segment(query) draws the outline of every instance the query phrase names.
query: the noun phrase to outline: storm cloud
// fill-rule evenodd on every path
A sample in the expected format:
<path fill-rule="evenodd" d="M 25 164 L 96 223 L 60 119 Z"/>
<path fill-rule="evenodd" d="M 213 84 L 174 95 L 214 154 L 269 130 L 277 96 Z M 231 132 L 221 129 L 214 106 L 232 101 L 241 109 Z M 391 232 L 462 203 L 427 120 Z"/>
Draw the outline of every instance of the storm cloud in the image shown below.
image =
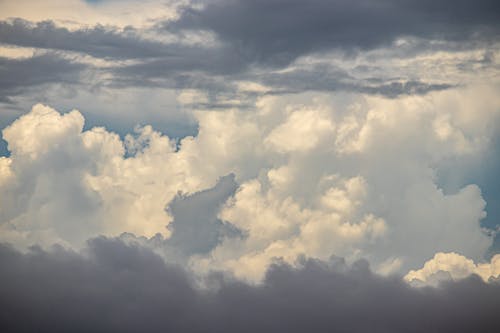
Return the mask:
<path fill-rule="evenodd" d="M 15 59 L 0 57 L 0 102 L 11 102 L 10 98 L 24 92 L 28 89 L 46 84 L 54 83 L 63 84 L 75 84 L 80 81 L 80 77 L 86 66 L 78 63 L 54 53 L 48 53 L 26 58 Z"/>
<path fill-rule="evenodd" d="M 58 26 L 51 20 L 34 23 L 19 18 L 0 22 L 0 42 L 20 46 L 65 51 L 81 52 L 99 58 L 116 58 L 121 59 L 146 58 L 162 56 L 166 56 L 170 53 L 164 44 L 157 42 L 144 40 L 138 36 L 137 31 L 133 28 L 118 30 L 112 27 L 96 26 L 84 29 L 79 29 L 72 31 L 67 28 Z"/>
<path fill-rule="evenodd" d="M 168 211 L 174 216 L 173 220 L 168 227 L 172 232 L 171 237 L 166 241 L 166 245 L 170 247 L 172 251 L 178 251 L 182 254 L 188 256 L 199 253 L 208 253 L 219 244 L 225 236 L 236 236 L 242 233 L 229 223 L 225 223 L 217 217 L 218 212 L 227 199 L 234 194 L 238 186 L 234 179 L 234 175 L 229 175 L 220 179 L 215 187 L 210 189 L 198 192 L 191 195 L 179 195 L 172 200 L 168 207 Z"/>
<path fill-rule="evenodd" d="M 375 2 L 366 0 L 358 1 L 337 0 L 333 1 L 321 0 L 308 1 L 262 0 L 248 2 L 241 0 L 215 0 L 200 9 L 186 8 L 177 21 L 166 23 L 166 28 L 184 30 L 212 30 L 220 39 L 236 46 L 245 57 L 252 61 L 275 66 L 284 66 L 299 56 L 313 52 L 325 51 L 333 48 L 342 50 L 348 53 L 358 50 L 366 50 L 389 45 L 398 37 L 413 36 L 430 39 L 459 40 L 498 38 L 500 25 L 498 19 L 500 7 L 496 1 L 488 0 L 474 1 L 407 1 L 385 0 Z"/>
<path fill-rule="evenodd" d="M 155 332 L 312 332 L 496 332 L 500 327 L 496 311 L 500 305 L 500 286 L 496 284 L 485 284 L 476 275 L 461 281 L 444 284 L 437 288 L 412 288 L 395 276 L 384 278 L 372 273 L 366 261 L 359 261 L 349 266 L 337 257 L 325 262 L 303 258 L 297 269 L 278 261 L 270 267 L 262 284 L 252 286 L 216 272 L 204 282 L 205 287 L 199 288 L 189 273 L 176 266 L 167 264 L 156 254 L 135 244 L 127 244 L 119 240 L 100 237 L 90 240 L 81 254 L 58 247 L 48 251 L 36 247 L 23 254 L 6 245 L 0 245 L 2 283 L 0 285 L 0 328 L 4 331 L 98 332 L 111 331 L 134 332 L 140 330 Z"/>
<path fill-rule="evenodd" d="M 451 88 L 461 84 L 460 80 L 442 76 L 434 80 L 425 80 L 409 73 L 397 73 L 395 78 L 380 76 L 380 72 L 372 73 L 372 77 L 361 76 L 351 70 L 325 67 L 331 59 L 355 59 L 368 50 L 393 48 L 401 54 L 387 57 L 411 57 L 418 53 L 440 50 L 454 51 L 488 46 L 499 40 L 498 3 L 487 0 L 472 2 L 389 1 L 306 1 L 256 1 L 216 0 L 197 6 L 180 7 L 177 18 L 159 19 L 146 29 L 130 26 L 120 27 L 98 24 L 70 29 L 50 19 L 34 22 L 19 18 L 0 21 L 0 43 L 12 47 L 35 48 L 39 54 L 30 59 L 4 59 L 4 77 L 9 77 L 0 94 L 2 102 L 12 101 L 12 97 L 28 93 L 27 87 L 53 83 L 59 77 L 74 89 L 82 90 L 96 85 L 117 90 L 133 87 L 145 87 L 169 89 L 196 89 L 208 92 L 211 97 L 209 103 L 193 103 L 196 108 L 229 108 L 236 105 L 226 100 L 243 99 L 245 107 L 252 107 L 256 93 L 238 92 L 237 83 L 242 80 L 257 82 L 268 86 L 267 94 L 293 94 L 303 91 L 348 92 L 384 96 L 395 98 L 401 95 L 422 94 Z M 302 56 L 312 56 L 330 52 L 337 52 L 327 56 L 323 64 L 280 72 Z M 89 56 L 104 61 L 106 65 L 90 66 L 74 58 L 82 56 Z M 74 74 L 84 69 L 90 74 L 89 78 Z M 410 46 L 396 43 L 399 39 L 412 41 Z M 496 65 L 490 61 L 485 67 Z M 19 68 L 18 62 L 27 63 Z M 51 55 L 39 55 L 43 51 Z M 469 67 L 475 63 L 465 62 Z"/>

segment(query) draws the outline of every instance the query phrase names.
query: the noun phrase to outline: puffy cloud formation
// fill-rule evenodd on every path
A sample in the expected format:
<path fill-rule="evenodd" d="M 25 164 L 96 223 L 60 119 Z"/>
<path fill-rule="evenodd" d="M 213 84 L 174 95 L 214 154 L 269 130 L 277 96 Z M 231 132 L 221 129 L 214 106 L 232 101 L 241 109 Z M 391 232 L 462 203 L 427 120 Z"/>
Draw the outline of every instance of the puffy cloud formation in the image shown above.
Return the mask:
<path fill-rule="evenodd" d="M 486 284 L 477 277 L 446 284 L 439 288 L 413 288 L 396 277 L 381 277 L 372 273 L 366 261 L 360 261 L 348 266 L 339 257 L 326 261 L 302 259 L 295 268 L 282 262 L 272 264 L 261 285 L 251 285 L 219 275 L 212 276 L 203 281 L 205 287 L 201 288 L 179 267 L 167 264 L 149 249 L 117 240 L 100 237 L 89 241 L 82 253 L 74 252 L 57 247 L 47 251 L 35 247 L 23 254 L 8 246 L 0 245 L 0 272 L 3 280 L 0 286 L 0 331 L 99 332 L 109 331 L 132 332 L 146 329 L 152 332 L 336 332 L 493 332 L 499 331 L 498 310 L 500 287 L 497 283 Z"/>
<path fill-rule="evenodd" d="M 500 276 L 500 254 L 494 255 L 489 263 L 482 263 L 476 264 L 471 260 L 461 255 L 453 253 L 437 253 L 431 260 L 427 261 L 421 269 L 410 271 L 404 278 L 413 284 L 418 285 L 422 284 L 435 285 L 444 280 L 457 280 L 465 278 L 473 274 L 480 276 L 485 282 L 496 279 Z"/>
<path fill-rule="evenodd" d="M 126 152 L 123 143 L 116 134 L 109 133 L 102 128 L 96 128 L 82 133 L 84 122 L 82 115 L 76 110 L 61 116 L 57 111 L 42 105 L 36 105 L 30 113 L 22 117 L 3 132 L 12 153 L 11 157 L 3 160 L 11 177 L 3 177 L 2 188 L 4 195 L 2 210 L 5 222 L 14 227 L 9 229 L 13 236 L 31 242 L 49 242 L 58 241 L 78 243 L 87 239 L 90 234 L 113 233 L 120 231 L 138 232 L 150 236 L 163 231 L 165 223 L 158 223 L 163 217 L 154 214 L 148 205 L 154 205 L 156 201 L 149 201 L 144 197 L 138 201 L 133 201 L 134 194 L 124 189 L 118 191 L 113 189 L 121 186 L 120 179 L 107 177 L 106 173 L 119 171 L 120 177 L 128 177 L 126 169 L 134 169 L 140 174 L 140 165 L 117 165 L 113 163 Z M 147 222 L 137 229 L 129 225 L 134 218 L 133 213 L 142 215 L 141 222 L 154 221 L 158 222 L 149 226 Z M 157 140 L 156 145 L 164 144 L 165 148 L 173 150 L 170 142 Z M 138 141 L 130 138 L 129 143 L 131 147 Z M 140 140 L 148 135 L 146 128 Z M 135 186 L 131 178 L 131 187 Z M 102 199 L 108 194 L 107 200 Z M 95 177 L 98 173 L 101 177 Z"/>
<path fill-rule="evenodd" d="M 0 219 L 2 240 L 20 245 L 61 243 L 79 248 L 87 238 L 99 235 L 117 236 L 124 232 L 148 239 L 158 234 L 168 244 L 159 246 L 167 257 L 175 250 L 186 258 L 188 266 L 198 271 L 223 270 L 245 279 L 260 280 L 275 257 L 292 264 L 301 255 L 326 260 L 332 253 L 351 261 L 367 257 L 378 271 L 386 274 L 414 269 L 438 252 L 459 252 L 474 260 L 480 260 L 492 242 L 492 236 L 481 229 L 480 222 L 485 215 L 485 204 L 478 186 L 470 184 L 448 193 L 437 185 L 436 170 L 450 158 L 481 158 L 497 130 L 499 103 L 495 90 L 479 86 L 393 100 L 380 97 L 358 97 L 347 101 L 323 94 L 304 94 L 289 96 L 267 96 L 259 99 L 257 110 L 198 111 L 194 114 L 199 124 L 199 135 L 175 141 L 145 125 L 123 138 L 103 128 L 84 129 L 84 119 L 78 111 L 61 114 L 48 106 L 38 105 L 2 131 L 12 156 L 0 158 Z M 222 177 L 234 174 L 234 180 Z"/>
<path fill-rule="evenodd" d="M 491 0 L 251 0 L 86 0 L 0 1 L 0 309 L 0 331 L 323 332 L 498 332 L 500 239 L 500 75 L 500 2 Z"/>

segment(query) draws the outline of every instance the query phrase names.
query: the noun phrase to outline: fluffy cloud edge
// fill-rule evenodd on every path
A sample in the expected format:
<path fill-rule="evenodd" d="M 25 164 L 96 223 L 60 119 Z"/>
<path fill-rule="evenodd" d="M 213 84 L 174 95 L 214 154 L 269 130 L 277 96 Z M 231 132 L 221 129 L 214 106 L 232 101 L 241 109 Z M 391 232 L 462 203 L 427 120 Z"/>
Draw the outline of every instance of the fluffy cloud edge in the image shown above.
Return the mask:
<path fill-rule="evenodd" d="M 500 254 L 494 255 L 489 262 L 479 263 L 475 264 L 473 260 L 469 259 L 462 255 L 453 252 L 445 253 L 440 252 L 435 254 L 433 258 L 426 262 L 421 269 L 416 270 L 412 270 L 405 275 L 404 280 L 415 286 L 429 285 L 434 286 L 438 285 L 444 281 L 455 280 L 460 280 L 468 277 L 473 274 L 480 276 L 483 281 L 488 282 L 492 282 L 498 280 L 500 273 Z"/>

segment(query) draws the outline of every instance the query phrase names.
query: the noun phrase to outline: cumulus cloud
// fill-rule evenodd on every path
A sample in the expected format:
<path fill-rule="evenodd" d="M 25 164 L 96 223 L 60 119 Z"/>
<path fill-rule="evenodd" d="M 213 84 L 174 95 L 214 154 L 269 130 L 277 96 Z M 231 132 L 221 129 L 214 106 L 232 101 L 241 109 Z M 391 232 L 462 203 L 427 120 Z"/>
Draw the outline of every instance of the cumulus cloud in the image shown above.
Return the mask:
<path fill-rule="evenodd" d="M 272 148 L 280 152 L 306 151 L 315 147 L 323 137 L 333 132 L 334 126 L 332 122 L 329 118 L 328 114 L 323 114 L 317 110 L 309 110 L 295 110 L 289 114 L 285 122 L 277 127 L 267 136 L 266 141 Z"/>
<path fill-rule="evenodd" d="M 221 213 L 222 218 L 231 222 L 238 228 L 246 231 L 248 235 L 244 240 L 226 240 L 216 248 L 208 259 L 200 260 L 201 264 L 226 269 L 234 272 L 238 277 L 259 280 L 272 260 L 277 257 L 293 263 L 298 256 L 304 254 L 318 258 L 327 259 L 331 254 L 344 255 L 359 251 L 363 244 L 379 239 L 385 234 L 386 224 L 384 220 L 369 214 L 354 219 L 348 206 L 357 206 L 357 199 L 362 199 L 362 194 L 358 197 L 357 189 L 352 189 L 360 179 L 350 179 L 338 187 L 332 186 L 320 200 L 327 201 L 326 205 L 315 209 L 305 208 L 291 197 L 283 197 L 281 193 L 263 190 L 262 185 L 256 181 L 245 182 L 234 198 Z M 329 196 L 336 196 L 334 205 L 328 206 Z"/>
<path fill-rule="evenodd" d="M 347 266 L 339 257 L 326 261 L 302 259 L 296 268 L 281 262 L 273 263 L 261 285 L 249 285 L 222 275 L 214 275 L 204 281 L 204 287 L 197 286 L 191 276 L 179 267 L 168 264 L 150 250 L 137 245 L 100 237 L 89 241 L 81 254 L 58 247 L 48 250 L 33 248 L 24 254 L 2 243 L 0 250 L 2 282 L 0 286 L 2 312 L 0 316 L 0 328 L 4 331 L 121 331 L 125 332 L 141 330 L 146 327 L 148 331 L 221 332 L 311 332 L 360 332 L 364 331 L 385 332 L 457 332 L 495 332 L 498 328 L 497 314 L 500 291 L 498 284 L 486 284 L 478 278 L 470 278 L 457 282 L 450 282 L 438 289 L 430 288 L 419 289 L 410 287 L 398 277 L 383 278 L 372 273 L 367 263 L 363 260 Z"/>
<path fill-rule="evenodd" d="M 50 108 L 42 105 L 36 105 L 30 113 L 23 116 L 3 131 L 3 136 L 8 142 L 9 149 L 12 153 L 5 164 L 9 170 L 6 177 L 2 178 L 2 226 L 5 230 L 5 235 L 11 235 L 19 241 L 49 243 L 57 240 L 77 244 L 87 239 L 89 234 L 116 233 L 108 223 L 114 223 L 119 231 L 139 231 L 127 227 L 127 215 L 133 218 L 133 211 L 141 210 L 143 206 L 139 203 L 129 206 L 134 200 L 133 192 L 112 190 L 120 187 L 119 180 L 107 177 L 99 178 L 94 175 L 108 171 L 113 172 L 113 161 L 121 160 L 125 152 L 124 145 L 117 135 L 98 128 L 82 133 L 84 118 L 77 110 L 63 115 Z M 152 231 L 141 228 L 140 233 L 145 235 L 161 232 L 166 223 L 153 227 Z M 166 214 L 155 215 L 150 211 L 145 220 L 163 220 Z M 167 138 L 164 143 L 166 149 L 174 150 Z M 100 188 L 107 182 L 106 190 Z M 102 200 L 109 193 L 109 200 Z M 162 210 L 165 203 L 158 203 Z M 162 145 L 161 139 L 155 144 Z"/>
<path fill-rule="evenodd" d="M 489 263 L 482 263 L 476 264 L 471 260 L 461 255 L 453 253 L 438 253 L 431 259 L 425 263 L 421 269 L 410 271 L 405 277 L 406 280 L 415 285 L 420 285 L 424 284 L 431 285 L 436 285 L 440 282 L 448 280 L 458 280 L 463 279 L 473 274 L 480 276 L 486 282 L 497 279 L 500 274 L 500 255 L 494 255 Z"/>
<path fill-rule="evenodd" d="M 107 1 L 54 0 L 26 5 L 21 1 L 0 4 L 0 129 L 0 274 L 0 330 L 5 331 L 112 331 L 250 331 L 385 332 L 446 331 L 497 332 L 499 266 L 498 241 L 498 146 L 500 131 L 498 3 L 491 1 L 345 1 L 219 0 L 204 2 L 185 0 Z"/>
<path fill-rule="evenodd" d="M 241 135 L 236 142 L 245 140 L 245 125 L 233 127 L 234 133 L 226 131 L 227 138 L 218 136 L 219 126 L 230 125 L 217 122 L 217 112 L 207 118 L 207 129 L 200 132 L 197 138 L 187 137 L 182 142 L 182 149 L 177 151 L 176 142 L 156 132 L 149 126 L 138 129 L 137 135 L 129 135 L 122 141 L 118 135 L 99 128 L 83 131 L 84 119 L 77 110 L 62 115 L 49 107 L 36 104 L 31 112 L 21 117 L 3 131 L 3 137 L 7 140 L 11 156 L 2 158 L 2 175 L 1 184 L 3 196 L 1 211 L 4 239 L 27 245 L 38 242 L 49 244 L 55 241 L 72 244 L 79 244 L 93 234 L 118 235 L 123 232 L 130 232 L 142 236 L 153 237 L 157 232 L 168 238 L 170 232 L 166 227 L 172 219 L 164 208 L 179 192 L 192 193 L 214 186 L 219 178 L 234 171 L 245 176 L 243 160 L 235 166 L 233 160 L 243 156 L 232 153 L 245 147 L 229 141 L 225 150 L 223 146 L 214 144 L 219 141 L 223 144 L 237 132 Z M 248 126 L 249 134 L 253 132 L 253 126 Z M 183 204 L 173 205 L 173 211 Z M 251 142 L 247 142 L 248 149 L 252 149 Z"/>
<path fill-rule="evenodd" d="M 187 266 L 204 273 L 214 269 L 229 271 L 242 278 L 257 281 L 263 278 L 267 266 L 277 257 L 292 265 L 300 254 L 325 260 L 334 253 L 351 261 L 364 257 L 369 259 L 377 271 L 388 273 L 416 269 L 436 253 L 456 251 L 474 260 L 480 260 L 492 243 L 492 233 L 486 233 L 479 224 L 485 215 L 485 202 L 478 186 L 470 184 L 448 193 L 438 186 L 435 170 L 448 158 L 480 158 L 494 133 L 498 112 L 498 99 L 493 91 L 481 90 L 485 98 L 477 101 L 473 88 L 396 99 L 366 97 L 346 104 L 327 95 L 269 96 L 259 99 L 257 111 L 196 112 L 199 134 L 176 142 L 147 125 L 122 138 L 104 128 L 83 129 L 85 120 L 78 111 L 61 114 L 48 106 L 38 105 L 2 132 L 12 154 L 0 160 L 2 201 L 0 205 L 2 239 L 21 245 L 61 243 L 78 247 L 87 239 L 99 235 L 117 236 L 125 232 L 150 239 L 159 233 L 163 240 L 157 250 L 166 254 L 178 251 Z M 220 178 L 230 174 L 235 178 Z"/>

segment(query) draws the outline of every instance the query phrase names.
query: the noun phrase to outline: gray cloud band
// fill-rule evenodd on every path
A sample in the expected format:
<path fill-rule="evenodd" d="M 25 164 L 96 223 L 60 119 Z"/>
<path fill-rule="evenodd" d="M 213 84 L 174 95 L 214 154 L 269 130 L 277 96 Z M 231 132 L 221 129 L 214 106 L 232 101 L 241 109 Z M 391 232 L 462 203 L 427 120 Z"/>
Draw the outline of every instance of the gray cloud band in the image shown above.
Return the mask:
<path fill-rule="evenodd" d="M 499 20 L 500 6 L 497 1 L 488 0 L 474 1 L 398 1 L 394 0 L 370 1 L 323 0 L 303 1 L 274 0 L 268 1 L 219 0 L 211 2 L 201 9 L 186 8 L 179 19 L 174 22 L 167 22 L 164 27 L 170 30 L 207 30 L 215 32 L 220 39 L 235 46 L 252 61 L 275 66 L 282 66 L 288 64 L 300 55 L 337 48 L 348 52 L 371 49 L 389 45 L 398 37 L 409 36 L 456 41 L 498 39 L 500 30 Z"/>
<path fill-rule="evenodd" d="M 162 34 L 169 33 L 181 40 L 186 31 L 205 31 L 215 34 L 219 42 L 189 45 L 178 41 L 164 42 L 143 38 L 143 31 L 131 27 L 124 29 L 100 26 L 70 30 L 49 21 L 34 23 L 19 19 L 0 22 L 0 42 L 4 44 L 65 52 L 75 52 L 109 60 L 135 60 L 134 64 L 116 64 L 105 69 L 91 68 L 96 72 L 109 74 L 105 83 L 114 88 L 151 86 L 175 89 L 189 88 L 234 93 L 231 82 L 243 78 L 269 84 L 273 93 L 292 92 L 305 89 L 300 82 L 309 81 L 306 90 L 329 91 L 350 91 L 394 97 L 404 94 L 420 94 L 452 87 L 456 83 L 442 83 L 424 82 L 413 79 L 409 83 L 393 82 L 370 84 L 357 80 L 350 82 L 342 76 L 319 74 L 313 67 L 310 71 L 268 75 L 264 77 L 255 76 L 255 67 L 282 68 L 303 55 L 339 49 L 345 56 L 359 51 L 389 46 L 399 37 L 414 37 L 424 39 L 436 39 L 451 43 L 459 42 L 474 45 L 498 40 L 500 29 L 498 15 L 500 8 L 496 1 L 485 0 L 473 2 L 465 1 L 400 1 L 386 0 L 375 3 L 371 1 L 281 1 L 251 1 L 220 0 L 210 2 L 201 9 L 185 8 L 177 20 L 158 23 L 151 32 Z M 13 78 L 13 84 L 4 80 L 0 99 L 5 102 L 11 97 L 21 93 L 25 87 L 53 82 L 54 77 L 63 76 L 66 83 L 81 82 L 79 73 L 85 65 L 57 57 L 50 59 L 37 57 L 32 60 L 2 60 L 3 77 Z M 419 48 L 423 50 L 430 46 L 420 41 Z M 34 66 L 42 60 L 51 64 Z M 210 104 L 220 105 L 222 101 L 214 100 Z M 47 71 L 53 64 L 58 70 Z M 23 61 L 23 67 L 16 66 Z"/>
<path fill-rule="evenodd" d="M 417 289 L 410 287 L 397 277 L 384 278 L 373 274 L 364 260 L 349 266 L 337 258 L 324 262 L 304 259 L 298 269 L 279 262 L 271 266 L 262 285 L 250 285 L 215 273 L 205 281 L 209 288 L 201 290 L 194 286 L 193 277 L 178 267 L 167 264 L 150 250 L 114 239 L 98 238 L 89 241 L 83 255 L 56 247 L 48 252 L 35 247 L 23 254 L 6 245 L 0 245 L 0 256 L 2 280 L 0 287 L 0 329 L 4 331 L 99 332 L 110 331 L 133 332 L 140 330 L 155 332 L 364 332 L 497 332 L 500 328 L 497 317 L 500 295 L 500 287 L 497 283 L 485 284 L 476 276 L 457 282 L 451 282 L 436 289 L 430 288 Z"/>
<path fill-rule="evenodd" d="M 0 57 L 0 102 L 11 102 L 10 97 L 23 93 L 27 89 L 49 83 L 70 84 L 76 84 L 80 82 L 80 76 L 86 66 L 72 61 L 58 55 L 49 53 L 50 54 L 38 55 L 24 59 L 12 59 Z"/>

